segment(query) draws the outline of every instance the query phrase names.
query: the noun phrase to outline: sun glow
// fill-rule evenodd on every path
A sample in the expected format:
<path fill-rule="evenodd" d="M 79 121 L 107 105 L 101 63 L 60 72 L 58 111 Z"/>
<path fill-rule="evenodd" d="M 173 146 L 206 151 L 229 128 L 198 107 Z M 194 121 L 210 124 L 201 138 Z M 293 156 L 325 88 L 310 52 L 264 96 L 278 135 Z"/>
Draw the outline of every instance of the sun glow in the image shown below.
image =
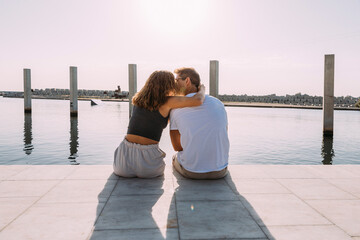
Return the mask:
<path fill-rule="evenodd" d="M 180 32 L 183 34 L 190 34 L 202 25 L 206 18 L 207 11 L 208 5 L 208 1 L 200 0 L 187 0 L 183 1 L 177 0 L 144 0 L 139 3 L 139 9 L 141 9 L 142 17 L 144 18 L 148 28 L 148 30 L 158 33 L 168 34 L 175 35 Z"/>

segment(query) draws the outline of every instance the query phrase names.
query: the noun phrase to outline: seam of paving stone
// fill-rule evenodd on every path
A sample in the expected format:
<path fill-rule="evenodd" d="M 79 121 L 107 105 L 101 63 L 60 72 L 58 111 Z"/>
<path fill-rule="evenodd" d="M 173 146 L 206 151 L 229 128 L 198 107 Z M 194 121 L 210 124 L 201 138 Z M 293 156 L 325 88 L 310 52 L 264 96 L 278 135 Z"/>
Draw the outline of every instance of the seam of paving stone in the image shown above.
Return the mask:
<path fill-rule="evenodd" d="M 356 198 L 359 198 L 354 194 L 352 194 L 352 193 L 342 189 L 343 188 L 338 187 L 330 182 L 326 180 L 328 180 L 329 179 L 319 178 L 314 178 L 317 180 L 321 180 L 331 185 L 339 190 L 340 190 Z M 303 200 L 305 201 L 308 200 L 357 200 L 355 199 L 350 199 L 338 198 L 324 199 L 314 198 L 316 199 L 308 198 L 307 198 Z M 273 179 L 275 180 L 284 187 L 286 187 L 285 186 L 281 184 L 278 180 L 284 180 L 282 179 Z M 291 192 L 289 193 L 294 193 L 290 190 L 291 189 L 285 188 Z M 290 178 L 293 179 L 298 180 L 298 178 Z M 341 178 L 336 178 L 339 179 Z M 301 178 L 300 180 L 302 180 Z M 332 180 L 334 180 L 333 178 Z"/>
<path fill-rule="evenodd" d="M 0 233 L 1 232 L 20 217 L 31 208 L 36 204 L 47 194 L 51 191 L 62 182 L 66 179 L 65 178 L 75 171 L 75 169 L 72 171 L 62 179 L 57 179 L 52 181 L 58 181 L 57 183 L 41 196 L 32 204 L 27 208 L 25 209 L 11 221 L 2 228 L 0 229 Z M 21 181 L 34 181 L 32 180 L 18 180 Z M 40 180 L 43 181 L 49 181 L 50 179 L 46 180 Z M 24 170 L 30 168 L 28 167 L 29 168 L 24 168 Z M 18 172 L 21 173 L 22 171 Z M 12 180 L 15 181 L 17 180 Z"/>
<path fill-rule="evenodd" d="M 276 181 L 288 190 L 297 198 L 305 204 L 316 212 L 327 220 L 334 225 L 344 232 L 344 233 L 350 237 L 351 237 L 346 231 L 329 219 L 323 214 L 313 207 L 306 201 L 308 200 L 304 200 L 299 196 L 293 192 L 288 188 L 275 179 L 275 181 Z M 316 199 L 315 201 L 324 201 L 324 200 L 328 201 L 330 200 L 324 199 Z M 348 201 L 352 201 L 350 200 L 348 199 Z M 340 199 L 335 199 L 338 200 Z M 354 200 L 356 199 L 351 199 Z M 315 200 L 311 200 L 313 201 Z"/>
<path fill-rule="evenodd" d="M 29 168 L 30 168 L 31 165 L 24 165 L 27 167 L 25 167 L 18 172 L 15 173 L 11 175 L 6 177 L 7 178 L 0 180 L 3 181 L 9 181 L 11 180 L 7 180 L 10 178 L 18 174 L 19 174 Z M 8 165 L 11 166 L 13 165 Z"/>
<path fill-rule="evenodd" d="M 232 240 L 252 240 L 250 239 L 259 240 L 269 240 L 269 238 L 194 238 L 194 239 L 192 238 L 188 239 L 190 238 L 186 238 L 186 240 L 225 240 L 223 239 Z"/>
<path fill-rule="evenodd" d="M 96 219 L 91 230 L 86 239 L 89 240 L 93 234 L 93 233 L 95 230 L 96 225 L 103 211 L 109 200 L 112 195 L 112 194 L 119 182 L 119 178 L 118 180 L 117 178 L 116 183 L 113 188 L 111 192 L 107 198 L 107 199 L 104 203 L 102 208 L 98 215 L 97 217 L 96 215 Z M 100 202 L 99 203 L 100 205 Z"/>
<path fill-rule="evenodd" d="M 174 183 L 175 179 L 173 178 L 176 178 L 172 172 L 172 178 L 171 176 L 172 181 L 172 185 L 173 191 L 174 201 L 175 213 L 177 224 L 178 239 L 181 240 L 180 233 L 180 227 L 178 218 L 177 201 L 176 192 L 175 185 L 175 181 Z"/>
<path fill-rule="evenodd" d="M 125 229 L 114 228 L 98 229 L 94 229 L 93 232 L 106 231 L 119 231 L 136 230 L 151 230 L 168 229 L 176 229 L 174 228 L 155 228 L 151 227 L 147 228 L 141 227 L 143 228 L 123 228 Z"/>
<path fill-rule="evenodd" d="M 2 231 L 12 223 L 15 221 L 31 208 L 36 204 L 48 193 L 53 189 L 60 184 L 61 180 L 58 180 L 58 183 L 57 183 L 41 196 L 32 204 L 27 208 L 25 209 L 11 221 L 7 224 L 1 229 L 0 228 L 0 232 Z"/>
<path fill-rule="evenodd" d="M 336 188 L 341 190 L 342 191 L 347 193 L 353 196 L 354 196 L 354 197 L 359 199 L 359 197 L 352 193 L 348 191 L 341 188 L 329 181 L 329 179 L 323 179 L 323 180 Z M 342 199 L 340 200 L 344 200 L 346 199 Z M 332 180 L 334 180 L 333 178 Z"/>
<path fill-rule="evenodd" d="M 239 192 L 236 191 L 236 189 L 232 189 L 232 188 L 228 182 L 224 179 L 222 179 L 235 195 L 238 196 L 238 200 L 234 200 L 240 203 L 247 212 L 249 216 L 250 216 L 260 229 L 267 238 L 265 239 L 269 239 L 270 238 L 263 229 L 260 225 L 254 218 L 254 217 L 243 203 L 241 200 L 241 196 Z"/>

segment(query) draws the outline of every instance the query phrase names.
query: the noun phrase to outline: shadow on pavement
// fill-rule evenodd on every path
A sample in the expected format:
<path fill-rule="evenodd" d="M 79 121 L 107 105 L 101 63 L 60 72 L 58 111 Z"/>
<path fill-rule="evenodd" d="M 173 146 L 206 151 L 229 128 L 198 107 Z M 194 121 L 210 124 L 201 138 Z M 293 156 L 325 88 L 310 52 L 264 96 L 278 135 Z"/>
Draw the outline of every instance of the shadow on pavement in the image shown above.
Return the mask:
<path fill-rule="evenodd" d="M 250 204 L 237 190 L 230 173 L 224 179 L 214 180 L 197 180 L 185 179 L 174 170 L 172 176 L 150 179 L 128 178 L 119 178 L 110 195 L 105 191 L 106 185 L 98 197 L 99 201 L 97 208 L 97 218 L 94 224 L 94 229 L 88 239 L 92 240 L 107 239 L 183 239 L 273 239 L 265 225 Z M 115 176 L 110 176 L 108 180 L 113 180 Z"/>

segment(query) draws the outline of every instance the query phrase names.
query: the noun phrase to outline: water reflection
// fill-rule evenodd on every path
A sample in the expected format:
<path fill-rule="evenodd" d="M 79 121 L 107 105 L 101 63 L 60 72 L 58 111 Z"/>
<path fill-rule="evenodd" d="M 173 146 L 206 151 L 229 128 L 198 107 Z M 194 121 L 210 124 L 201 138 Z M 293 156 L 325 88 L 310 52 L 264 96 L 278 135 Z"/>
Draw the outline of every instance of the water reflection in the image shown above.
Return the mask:
<path fill-rule="evenodd" d="M 34 148 L 32 144 L 32 118 L 31 113 L 24 113 L 24 149 L 23 149 L 27 155 L 29 155 L 33 152 L 32 151 Z"/>
<path fill-rule="evenodd" d="M 333 157 L 335 157 L 335 155 L 333 147 L 333 136 L 323 136 L 322 148 L 322 152 L 321 154 L 323 158 L 323 159 L 322 163 L 325 165 L 331 165 L 333 161 Z"/>
<path fill-rule="evenodd" d="M 78 154 L 77 153 L 79 144 L 78 139 L 78 118 L 76 117 L 71 117 L 70 120 L 70 156 L 67 158 L 69 159 L 71 164 L 74 165 L 76 165 L 80 164 L 76 161 L 76 159 L 78 156 Z"/>

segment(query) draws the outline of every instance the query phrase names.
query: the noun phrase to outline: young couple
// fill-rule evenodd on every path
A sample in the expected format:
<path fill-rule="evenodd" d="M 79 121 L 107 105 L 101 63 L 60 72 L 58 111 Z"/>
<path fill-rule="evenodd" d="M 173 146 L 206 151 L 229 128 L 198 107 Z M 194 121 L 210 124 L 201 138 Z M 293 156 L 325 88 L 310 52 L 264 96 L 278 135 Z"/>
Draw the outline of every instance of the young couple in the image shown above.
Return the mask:
<path fill-rule="evenodd" d="M 200 75 L 192 68 L 175 69 L 176 79 L 170 71 L 156 71 L 150 75 L 143 88 L 133 97 L 132 102 L 134 106 L 125 138 L 115 151 L 113 167 L 116 175 L 124 177 L 131 177 L 150 178 L 162 175 L 165 167 L 164 159 L 166 155 L 159 147 L 159 143 L 163 129 L 166 127 L 170 117 L 170 135 L 173 147 L 177 153 L 173 157 L 173 167 L 182 175 L 187 178 L 198 179 L 216 179 L 224 177 L 227 173 L 229 146 L 227 130 L 227 115 L 223 104 L 216 98 L 206 95 L 204 85 L 200 84 Z"/>

